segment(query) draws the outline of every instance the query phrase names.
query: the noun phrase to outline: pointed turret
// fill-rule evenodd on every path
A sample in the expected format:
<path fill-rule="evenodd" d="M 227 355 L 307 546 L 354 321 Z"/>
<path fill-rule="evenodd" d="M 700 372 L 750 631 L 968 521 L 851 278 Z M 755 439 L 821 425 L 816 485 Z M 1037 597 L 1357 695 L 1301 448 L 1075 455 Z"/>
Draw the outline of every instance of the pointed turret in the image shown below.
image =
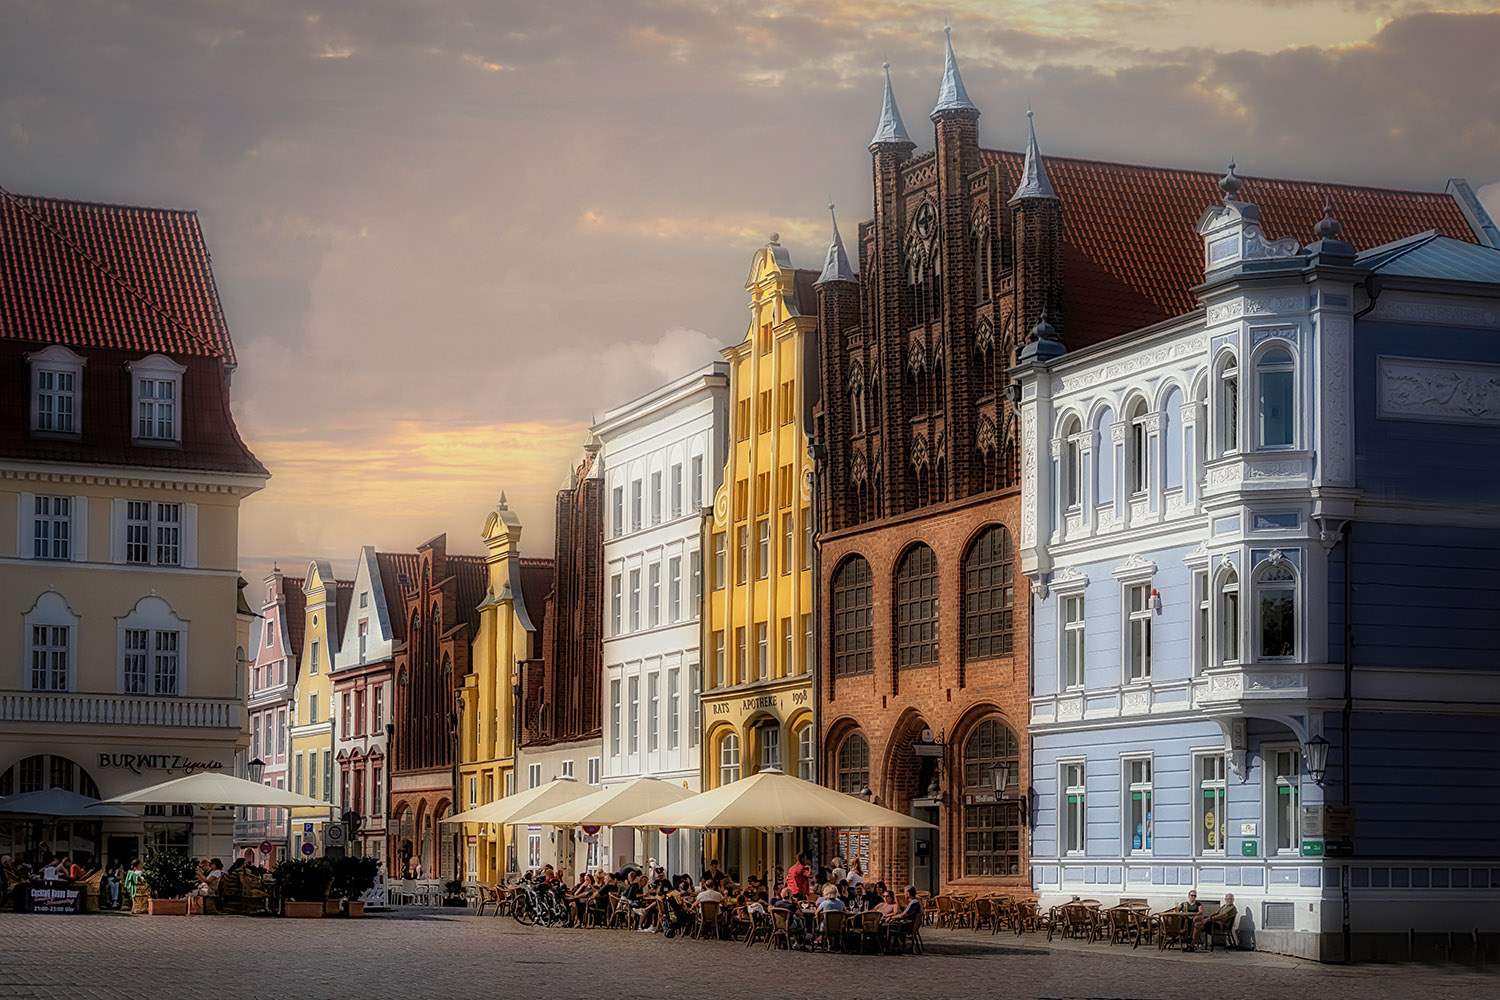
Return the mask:
<path fill-rule="evenodd" d="M 834 203 L 830 202 L 828 206 L 832 222 L 832 235 L 821 274 L 815 285 L 836 281 L 857 282 L 856 277 L 851 266 L 837 226 Z"/>
<path fill-rule="evenodd" d="M 961 75 L 957 66 L 951 39 L 951 27 L 945 24 L 946 48 L 945 66 L 936 104 L 932 112 L 934 116 L 942 112 L 959 110 L 970 111 L 978 110 L 968 97 Z"/>
<path fill-rule="evenodd" d="M 1011 205 L 1025 199 L 1057 199 L 1038 148 L 1034 126 L 1034 113 L 1028 106 L 1027 117 L 1028 136 L 1020 182 L 1010 201 Z"/>
<path fill-rule="evenodd" d="M 885 87 L 881 117 L 875 134 L 871 141 L 870 146 L 893 143 L 913 145 L 904 125 L 894 95 L 890 75 L 890 65 L 887 60 L 883 65 L 885 76 Z"/>

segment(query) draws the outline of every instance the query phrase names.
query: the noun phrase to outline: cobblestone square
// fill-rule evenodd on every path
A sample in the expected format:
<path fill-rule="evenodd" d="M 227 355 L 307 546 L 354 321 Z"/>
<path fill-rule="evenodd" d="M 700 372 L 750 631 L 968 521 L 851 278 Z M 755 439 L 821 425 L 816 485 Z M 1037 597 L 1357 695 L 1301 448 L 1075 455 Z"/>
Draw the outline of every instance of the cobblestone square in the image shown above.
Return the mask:
<path fill-rule="evenodd" d="M 509 919 L 414 909 L 352 921 L 231 917 L 133 917 L 114 913 L 70 918 L 0 914 L 0 997 L 71 998 L 345 998 L 412 1000 L 428 997 L 676 998 L 681 997 L 966 997 L 1164 1000 L 1205 996 L 1382 1000 L 1475 998 L 1497 995 L 1500 979 L 1483 970 L 1418 966 L 1329 967 L 1265 954 L 1225 952 L 1183 954 L 1069 943 L 1049 947 L 1043 938 L 926 930 L 928 953 L 923 957 L 789 953 L 620 931 L 527 928 Z"/>

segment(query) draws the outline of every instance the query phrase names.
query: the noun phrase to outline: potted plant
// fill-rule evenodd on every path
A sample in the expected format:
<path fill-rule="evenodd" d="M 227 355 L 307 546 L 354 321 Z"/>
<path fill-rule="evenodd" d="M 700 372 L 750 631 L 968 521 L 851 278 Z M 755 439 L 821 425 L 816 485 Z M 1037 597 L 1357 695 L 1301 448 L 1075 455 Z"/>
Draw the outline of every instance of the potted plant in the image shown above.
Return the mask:
<path fill-rule="evenodd" d="M 299 859 L 290 858 L 278 863 L 272 875 L 283 901 L 283 914 L 289 917 L 306 918 L 323 916 L 332 874 L 331 866 L 326 859 L 318 858 Z"/>
<path fill-rule="evenodd" d="M 460 879 L 454 878 L 443 883 L 445 894 L 443 905 L 451 907 L 467 906 L 467 900 L 464 894 L 464 884 Z"/>
<path fill-rule="evenodd" d="M 143 860 L 143 880 L 149 887 L 148 913 L 152 915 L 187 915 L 189 905 L 188 894 L 199 882 L 196 866 L 192 859 L 176 851 L 156 851 Z"/>
<path fill-rule="evenodd" d="M 361 896 L 374 887 L 379 867 L 377 859 L 368 857 L 347 856 L 332 861 L 332 893 L 343 901 L 345 914 L 349 916 L 363 916 L 366 908 Z"/>

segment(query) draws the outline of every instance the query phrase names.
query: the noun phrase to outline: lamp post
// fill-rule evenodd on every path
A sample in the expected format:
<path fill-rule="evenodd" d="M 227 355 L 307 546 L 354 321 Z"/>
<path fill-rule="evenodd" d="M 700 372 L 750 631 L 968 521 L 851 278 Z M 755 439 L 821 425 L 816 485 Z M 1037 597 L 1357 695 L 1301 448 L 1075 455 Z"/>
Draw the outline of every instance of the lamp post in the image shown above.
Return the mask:
<path fill-rule="evenodd" d="M 263 773 L 266 763 L 258 757 L 249 761 L 247 765 L 247 775 L 249 780 L 257 784 L 262 783 Z"/>
<path fill-rule="evenodd" d="M 868 802 L 873 800 L 873 792 L 868 783 L 865 783 L 858 793 L 858 796 Z"/>
<path fill-rule="evenodd" d="M 1302 744 L 1302 750 L 1307 771 L 1311 775 L 1318 786 L 1322 787 L 1327 767 L 1328 754 L 1331 744 L 1319 734 L 1312 737 Z"/>
<path fill-rule="evenodd" d="M 1001 760 L 990 767 L 992 786 L 998 797 L 1003 797 L 1009 784 L 1009 765 Z"/>

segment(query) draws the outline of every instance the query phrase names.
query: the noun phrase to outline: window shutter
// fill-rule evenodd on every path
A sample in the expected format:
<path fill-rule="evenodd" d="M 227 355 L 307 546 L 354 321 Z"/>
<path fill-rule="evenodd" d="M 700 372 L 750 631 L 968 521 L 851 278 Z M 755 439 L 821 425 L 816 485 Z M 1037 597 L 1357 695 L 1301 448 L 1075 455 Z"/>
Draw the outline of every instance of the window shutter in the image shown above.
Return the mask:
<path fill-rule="evenodd" d="M 18 511 L 17 538 L 17 557 L 24 559 L 32 559 L 34 555 L 34 544 L 31 521 L 35 508 L 35 495 L 31 493 L 21 493 Z"/>
<path fill-rule="evenodd" d="M 198 564 L 198 505 L 185 503 L 181 505 L 181 515 L 179 560 L 181 567 L 196 568 Z"/>
<path fill-rule="evenodd" d="M 71 538 L 71 561 L 85 563 L 88 559 L 88 498 L 83 496 L 73 496 L 72 501 Z"/>
<path fill-rule="evenodd" d="M 115 498 L 112 503 L 110 534 L 110 561 L 115 564 L 125 564 L 127 555 L 126 548 L 126 540 L 127 500 Z"/>

